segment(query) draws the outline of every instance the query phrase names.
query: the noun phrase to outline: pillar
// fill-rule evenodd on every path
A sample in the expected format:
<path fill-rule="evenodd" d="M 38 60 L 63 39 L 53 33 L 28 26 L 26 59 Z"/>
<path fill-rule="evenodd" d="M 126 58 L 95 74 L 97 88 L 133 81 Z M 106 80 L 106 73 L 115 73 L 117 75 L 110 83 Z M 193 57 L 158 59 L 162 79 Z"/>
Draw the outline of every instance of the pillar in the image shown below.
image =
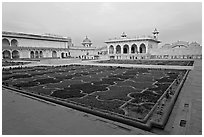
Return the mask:
<path fill-rule="evenodd" d="M 116 54 L 116 46 L 114 44 L 113 49 L 113 54 Z"/>
<path fill-rule="evenodd" d="M 123 46 L 121 46 L 121 54 L 123 54 Z"/>
<path fill-rule="evenodd" d="M 127 45 L 129 46 L 129 54 L 131 54 L 131 45 Z"/>

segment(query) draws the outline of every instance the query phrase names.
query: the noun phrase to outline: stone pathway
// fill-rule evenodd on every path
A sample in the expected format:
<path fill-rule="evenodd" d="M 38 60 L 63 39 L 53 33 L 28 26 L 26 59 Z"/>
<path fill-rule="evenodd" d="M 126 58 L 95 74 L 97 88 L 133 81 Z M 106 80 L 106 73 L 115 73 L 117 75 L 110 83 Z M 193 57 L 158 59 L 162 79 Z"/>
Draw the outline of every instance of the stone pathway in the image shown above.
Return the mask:
<path fill-rule="evenodd" d="M 202 133 L 202 60 L 196 60 L 194 66 L 194 70 L 190 71 L 188 76 L 179 95 L 172 112 L 169 118 L 167 125 L 166 125 L 164 130 L 162 130 L 154 129 L 153 132 L 157 134 L 162 134 L 183 135 L 201 135 Z"/>
<path fill-rule="evenodd" d="M 2 99 L 3 97 L 2 104 L 2 134 L 5 135 L 130 135 L 143 134 L 147 135 L 152 133 L 136 128 L 119 123 L 88 114 L 81 112 L 68 108 L 51 103 L 43 101 L 38 99 L 27 97 L 18 93 L 4 89 L 3 88 L 2 95 Z"/>

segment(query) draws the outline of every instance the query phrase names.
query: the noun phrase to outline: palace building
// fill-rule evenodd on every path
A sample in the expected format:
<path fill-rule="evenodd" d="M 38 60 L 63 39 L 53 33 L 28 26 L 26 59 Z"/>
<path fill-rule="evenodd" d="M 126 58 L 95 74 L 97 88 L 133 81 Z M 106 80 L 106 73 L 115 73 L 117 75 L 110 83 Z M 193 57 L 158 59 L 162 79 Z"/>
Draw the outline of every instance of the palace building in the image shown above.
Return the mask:
<path fill-rule="evenodd" d="M 158 36 L 159 32 L 155 29 L 153 33 L 153 36 L 148 36 L 142 35 L 144 36 L 139 36 L 131 38 L 127 37 L 127 35 L 123 32 L 120 38 L 110 39 L 107 41 L 104 42 L 107 44 L 107 48 L 108 52 L 110 58 L 115 59 L 143 59 L 148 58 L 151 53 L 152 49 L 158 48 L 158 44 L 161 42 L 158 40 Z"/>
<path fill-rule="evenodd" d="M 159 31 L 155 28 L 155 30 L 151 33 L 154 35 L 150 36 L 146 36 L 144 35 L 130 38 L 123 32 L 120 38 L 110 39 L 106 41 L 105 42 L 107 46 L 108 56 L 109 59 L 189 59 L 202 58 L 202 46 L 195 42 L 193 42 L 189 44 L 189 42 L 179 41 L 175 42 L 171 44 L 166 44 L 160 47 L 159 44 L 161 42 L 158 38 Z"/>
<path fill-rule="evenodd" d="M 72 57 L 83 59 L 98 59 L 100 54 L 101 54 L 101 48 L 96 47 L 95 48 L 92 44 L 91 40 L 86 36 L 86 38 L 82 41 L 81 45 L 82 44 L 81 46 L 75 46 L 69 47 L 69 51 L 70 51 Z"/>
<path fill-rule="evenodd" d="M 71 38 L 58 36 L 49 34 L 44 35 L 32 34 L 9 32 L 3 31 L 2 34 L 2 56 L 5 60 L 5 58 L 9 59 L 26 58 L 64 58 L 69 56 L 70 55 L 69 50 L 69 46 L 71 46 L 72 42 L 71 43 Z"/>
<path fill-rule="evenodd" d="M 102 47 L 95 47 L 90 39 L 86 36 L 82 42 L 80 46 L 74 46 L 70 37 L 65 37 L 52 34 L 42 34 L 44 35 L 23 33 L 12 32 L 2 31 L 2 59 L 18 59 L 27 58 L 31 59 L 48 58 L 67 58 L 92 59 L 154 59 L 193 59 L 202 58 L 202 46 L 196 42 L 192 42 L 178 41 L 171 44 L 166 44 L 162 46 L 158 46 L 161 42 L 158 38 L 159 30 L 158 32 L 156 28 L 149 37 L 144 35 L 130 38 L 123 32 L 120 38 L 116 38 L 105 41 L 106 46 Z"/>
<path fill-rule="evenodd" d="M 104 47 L 99 47 L 101 48 L 95 47 L 93 46 L 91 41 L 86 35 L 86 38 L 82 41 L 81 46 L 73 46 L 72 41 L 70 37 L 64 37 L 52 34 L 46 34 L 42 35 L 36 34 L 29 34 L 25 33 L 9 32 L 3 31 L 2 34 L 2 58 L 5 59 L 17 59 L 28 58 L 32 59 L 47 58 L 68 58 L 72 57 L 82 59 L 98 59 L 99 55 L 103 55 L 104 51 Z"/>

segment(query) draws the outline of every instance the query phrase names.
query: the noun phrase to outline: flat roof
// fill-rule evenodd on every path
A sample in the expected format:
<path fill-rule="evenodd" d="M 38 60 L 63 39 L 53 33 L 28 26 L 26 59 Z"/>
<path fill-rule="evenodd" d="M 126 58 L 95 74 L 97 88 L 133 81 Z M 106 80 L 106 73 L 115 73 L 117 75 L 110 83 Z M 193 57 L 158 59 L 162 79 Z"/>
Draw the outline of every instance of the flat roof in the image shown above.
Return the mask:
<path fill-rule="evenodd" d="M 114 43 L 121 42 L 136 41 L 153 41 L 157 43 L 161 43 L 162 42 L 158 40 L 151 36 L 147 36 L 143 35 L 144 36 L 139 36 L 132 38 L 124 37 L 126 38 L 120 38 L 110 39 L 104 42 L 107 43 Z"/>
<path fill-rule="evenodd" d="M 48 34 L 50 35 L 46 34 L 36 34 L 26 33 L 20 32 L 16 32 L 2 31 L 2 37 L 6 37 L 19 38 L 30 39 L 45 40 L 54 41 L 69 42 L 71 41 L 71 38 L 70 37 L 66 37 L 54 35 Z"/>

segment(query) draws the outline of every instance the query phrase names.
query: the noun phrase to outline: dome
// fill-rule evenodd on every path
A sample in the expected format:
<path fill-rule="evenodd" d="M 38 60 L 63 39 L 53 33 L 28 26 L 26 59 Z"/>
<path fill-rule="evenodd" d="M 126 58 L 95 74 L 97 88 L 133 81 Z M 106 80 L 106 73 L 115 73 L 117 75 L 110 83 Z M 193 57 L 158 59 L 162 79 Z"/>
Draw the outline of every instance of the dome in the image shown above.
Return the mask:
<path fill-rule="evenodd" d="M 86 37 L 83 41 L 82 43 L 92 43 L 90 39 L 88 39 L 87 35 Z"/>

